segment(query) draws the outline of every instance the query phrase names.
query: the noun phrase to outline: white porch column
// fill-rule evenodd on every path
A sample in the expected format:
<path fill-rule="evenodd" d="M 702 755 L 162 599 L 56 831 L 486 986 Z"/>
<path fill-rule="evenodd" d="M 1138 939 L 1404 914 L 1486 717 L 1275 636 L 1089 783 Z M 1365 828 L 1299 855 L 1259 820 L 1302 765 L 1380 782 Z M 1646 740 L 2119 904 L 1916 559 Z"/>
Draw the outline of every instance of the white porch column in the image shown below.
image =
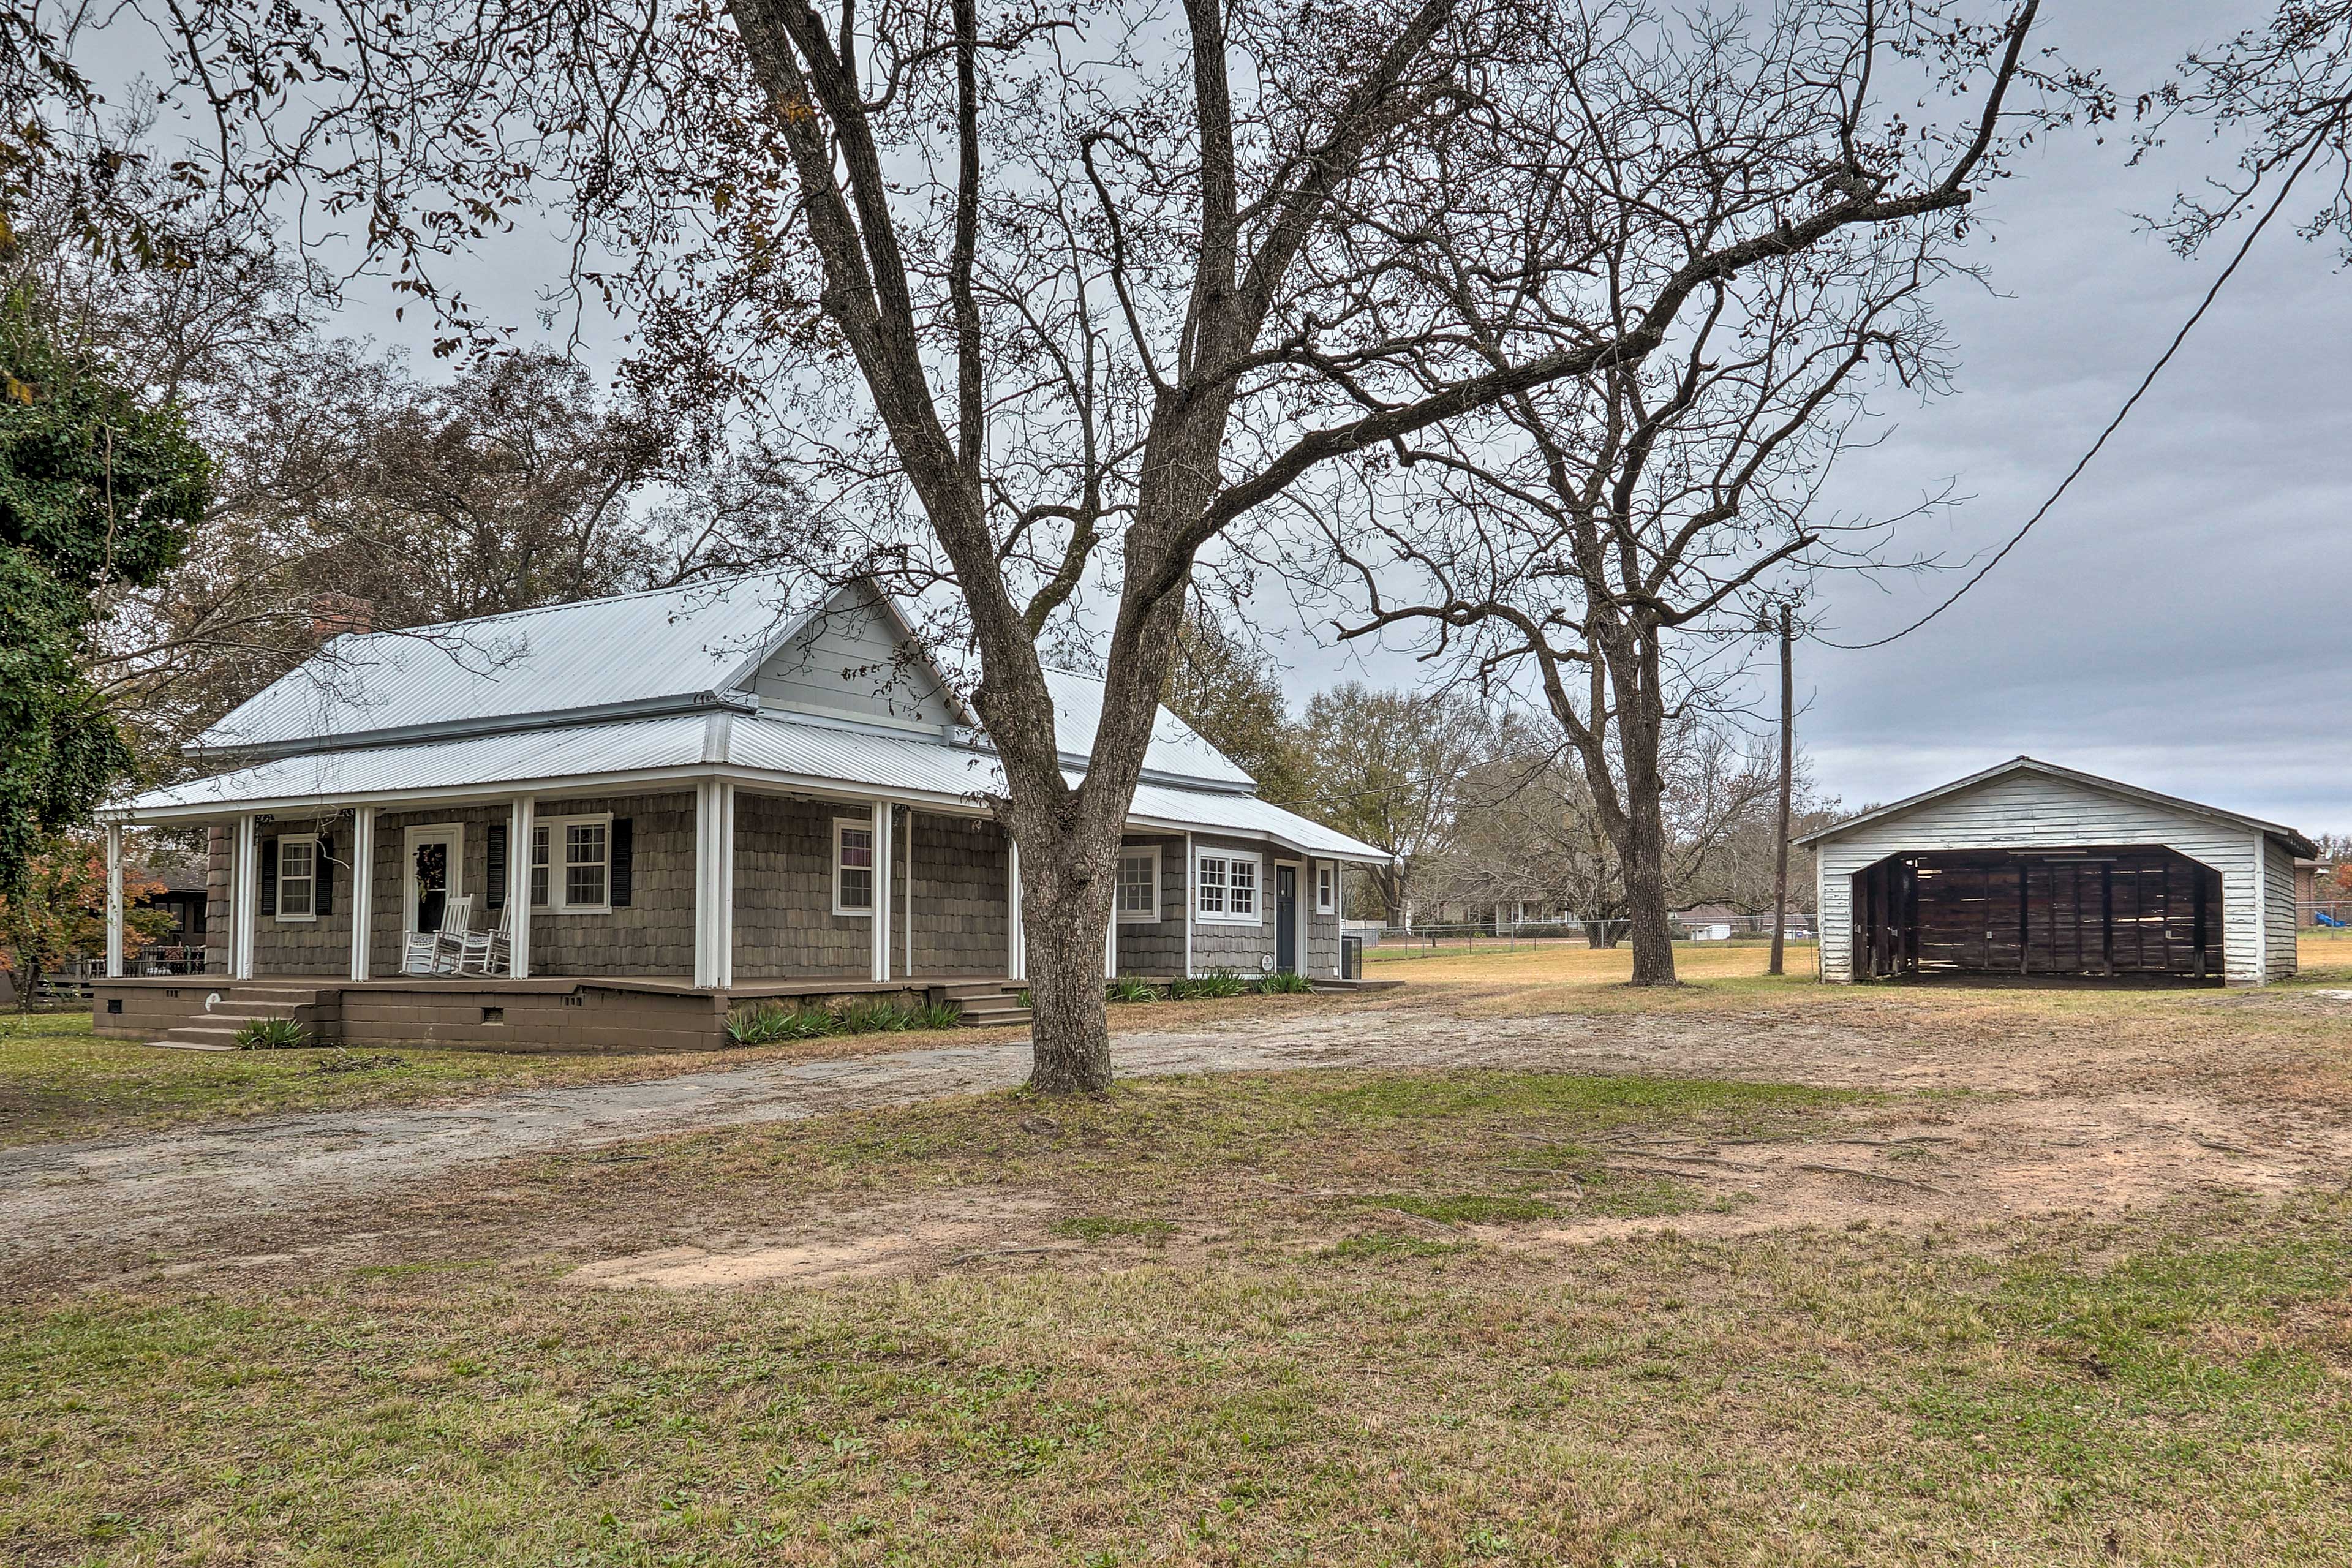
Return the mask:
<path fill-rule="evenodd" d="M 1008 947 L 1007 979 L 1018 981 L 1025 980 L 1025 934 L 1024 910 L 1024 891 L 1018 842 L 1006 831 L 1008 891 Z"/>
<path fill-rule="evenodd" d="M 1187 979 L 1194 977 L 1193 956 L 1193 921 L 1196 905 L 1196 893 L 1193 881 L 1196 872 L 1196 862 L 1192 834 L 1188 832 L 1184 837 L 1184 872 L 1181 883 L 1184 900 L 1184 974 Z"/>
<path fill-rule="evenodd" d="M 716 905 L 717 918 L 713 953 L 715 975 L 713 984 L 719 988 L 731 988 L 735 898 L 736 786 L 731 781 L 719 780 L 713 784 L 717 806 L 718 840 L 713 861 L 718 883 Z"/>
<path fill-rule="evenodd" d="M 871 979 L 877 984 L 887 984 L 891 978 L 891 885 L 893 810 L 889 802 L 878 799 L 873 802 L 870 815 L 873 851 L 871 942 Z"/>
<path fill-rule="evenodd" d="M 1339 935 L 1335 946 L 1334 975 L 1339 975 L 1344 970 L 1344 942 L 1347 932 L 1346 860 L 1334 860 L 1334 897 L 1335 919 Z"/>
<path fill-rule="evenodd" d="M 350 977 L 353 982 L 364 982 L 371 978 L 374 849 L 374 834 L 377 808 L 372 805 L 357 805 L 352 812 L 351 910 Z"/>
<path fill-rule="evenodd" d="M 530 974 L 532 845 L 535 828 L 535 796 L 517 796 L 511 803 L 508 830 L 507 879 L 504 910 L 509 938 L 509 977 L 521 979 Z"/>
<path fill-rule="evenodd" d="M 727 780 L 710 779 L 698 785 L 696 821 L 696 984 L 724 989 L 731 984 L 733 879 L 733 787 Z"/>
<path fill-rule="evenodd" d="M 1118 973 L 1117 941 L 1118 920 L 1115 892 L 1114 907 L 1107 924 L 1105 944 L 1105 980 L 1116 980 Z"/>
<path fill-rule="evenodd" d="M 121 826 L 110 821 L 106 826 L 107 889 L 105 909 L 106 973 L 110 978 L 119 978 L 123 974 L 124 923 L 123 876 L 121 858 Z"/>
<path fill-rule="evenodd" d="M 257 836 L 255 816 L 247 813 L 236 818 L 231 895 L 230 979 L 247 980 L 253 978 L 257 913 Z"/>

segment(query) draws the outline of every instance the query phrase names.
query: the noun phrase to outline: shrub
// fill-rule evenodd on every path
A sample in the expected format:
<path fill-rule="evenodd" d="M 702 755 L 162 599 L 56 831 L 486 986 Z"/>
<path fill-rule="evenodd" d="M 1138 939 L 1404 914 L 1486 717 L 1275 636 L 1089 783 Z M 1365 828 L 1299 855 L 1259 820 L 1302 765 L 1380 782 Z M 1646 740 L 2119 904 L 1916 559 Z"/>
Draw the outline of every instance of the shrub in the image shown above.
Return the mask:
<path fill-rule="evenodd" d="M 768 1001 L 730 1014 L 726 1026 L 730 1043 L 739 1046 L 755 1046 L 833 1036 L 954 1028 L 961 1023 L 962 1007 L 956 1002 L 911 1005 L 886 999 L 877 998 L 849 1002 L 836 1011 L 809 1006 L 790 1007 Z"/>
<path fill-rule="evenodd" d="M 1108 999 L 1115 1003 L 1156 1003 L 1162 998 L 1160 989 L 1149 982 L 1135 977 L 1125 977 L 1113 982 L 1108 988 Z"/>
<path fill-rule="evenodd" d="M 914 1018 L 916 1011 L 898 1003 L 877 999 L 862 999 L 845 1004 L 837 1015 L 836 1025 L 839 1032 L 848 1034 L 902 1032 L 915 1026 Z"/>
<path fill-rule="evenodd" d="M 1270 994 L 1299 994 L 1310 993 L 1313 987 L 1307 977 L 1297 972 L 1280 972 L 1265 976 L 1260 982 L 1258 988 L 1261 993 Z"/>
<path fill-rule="evenodd" d="M 291 1018 L 256 1018 L 247 1021 L 237 1029 L 233 1041 L 241 1049 L 303 1048 L 312 1043 L 308 1026 Z"/>
<path fill-rule="evenodd" d="M 726 1027 L 730 1043 L 742 1047 L 816 1037 L 831 1033 L 835 1026 L 832 1014 L 821 1008 L 788 1007 L 771 1002 L 730 1013 Z"/>
<path fill-rule="evenodd" d="M 1248 987 L 1236 973 L 1229 969 L 1218 968 L 1190 979 L 1171 983 L 1171 995 L 1183 1000 L 1224 998 L 1244 994 Z"/>

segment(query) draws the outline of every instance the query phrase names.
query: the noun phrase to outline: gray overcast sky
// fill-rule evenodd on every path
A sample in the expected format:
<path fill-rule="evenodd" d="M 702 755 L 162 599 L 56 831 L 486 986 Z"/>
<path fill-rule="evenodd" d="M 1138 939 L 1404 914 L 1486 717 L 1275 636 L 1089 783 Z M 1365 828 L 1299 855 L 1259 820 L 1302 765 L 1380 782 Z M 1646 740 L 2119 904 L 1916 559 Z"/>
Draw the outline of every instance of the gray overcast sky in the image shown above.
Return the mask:
<path fill-rule="evenodd" d="M 2352 726 L 2340 721 L 2352 634 L 2337 606 L 2334 552 L 2352 502 L 2352 416 L 2344 395 L 2352 335 L 2352 282 L 2331 247 L 2300 241 L 2284 221 L 2268 235 L 2164 378 L 2068 498 L 1982 585 L 1925 632 L 1871 654 L 1800 650 L 1801 723 L 1821 787 L 1851 804 L 1890 799 L 2022 752 L 2321 831 L 2352 828 Z M 1841 470 L 1834 500 L 1852 511 L 1898 512 L 1949 478 L 1969 502 L 1905 541 L 1958 561 L 2004 540 L 2073 463 L 2194 305 L 2228 251 L 2184 262 L 2134 224 L 2222 158 L 2194 134 L 2139 169 L 2127 168 L 2128 125 L 2098 142 L 2082 129 L 2061 133 L 1983 202 L 1978 249 L 1996 293 L 1955 287 L 1943 300 L 1959 355 L 1958 394 L 1925 408 L 1905 409 L 1885 445 Z M 2127 102 L 2192 47 L 2266 18 L 2265 4 L 2108 0 L 2051 7 L 2044 31 L 2074 61 L 2102 68 Z M 1958 584 L 1958 573 L 1881 583 L 1832 582 L 1823 608 L 1832 635 L 1853 641 L 1896 628 Z M 1402 658 L 1340 654 L 1294 633 L 1280 647 L 1304 689 L 1357 674 L 1408 681 L 1420 672 Z M 531 268 L 514 252 L 492 258 L 470 292 L 513 294 L 514 315 L 527 321 Z M 399 341 L 414 337 L 357 301 L 352 326 Z"/>
<path fill-rule="evenodd" d="M 2352 505 L 2352 411 L 2345 397 L 2352 335 L 2352 274 L 2338 273 L 2335 250 L 2294 237 L 2283 215 L 2151 393 L 2073 491 L 1988 580 L 1923 632 L 1870 654 L 1800 649 L 1801 727 L 1822 787 L 1851 805 L 1895 798 L 2023 752 L 2316 830 L 2352 828 L 2352 726 L 2346 725 L 2345 667 L 2352 662 L 2334 555 Z M 1969 502 L 1904 540 L 1957 563 L 2007 538 L 2095 438 L 2227 259 L 2228 247 L 2186 262 L 2137 227 L 2134 213 L 2163 211 L 2175 189 L 2228 158 L 2193 132 L 2140 169 L 2128 168 L 2128 126 L 2100 143 L 2082 130 L 2063 132 L 1990 195 L 1976 251 L 1997 293 L 1955 288 L 1943 300 L 1960 360 L 1956 396 L 1905 411 L 1884 447 L 1843 467 L 1831 487 L 1835 502 L 1856 512 L 1897 513 L 1950 478 Z M 2264 5 L 2126 2 L 2052 6 L 2046 34 L 2079 63 L 2099 65 L 2128 100 L 2191 48 L 2266 17 Z M 1958 585 L 1957 572 L 1882 582 L 1839 580 L 1826 584 L 1827 635 L 1856 642 L 1899 628 Z M 1301 674 L 1331 679 L 1349 660 L 1292 643 Z M 1373 660 L 1376 678 L 1410 679 L 1410 664 Z"/>

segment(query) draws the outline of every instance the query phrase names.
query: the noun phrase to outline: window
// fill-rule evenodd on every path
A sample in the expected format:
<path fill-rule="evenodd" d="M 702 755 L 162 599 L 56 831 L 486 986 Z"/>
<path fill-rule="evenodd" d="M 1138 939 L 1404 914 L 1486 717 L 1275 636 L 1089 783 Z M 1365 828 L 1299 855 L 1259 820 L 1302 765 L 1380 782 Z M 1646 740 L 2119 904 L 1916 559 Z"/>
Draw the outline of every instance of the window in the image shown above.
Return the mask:
<path fill-rule="evenodd" d="M 608 855 L 608 822 L 600 820 L 593 822 L 574 822 L 566 824 L 565 905 L 568 909 L 607 905 Z"/>
<path fill-rule="evenodd" d="M 275 917 L 281 921 L 310 921 L 316 919 L 316 878 L 318 860 L 316 836 L 281 836 L 278 842 L 278 889 Z"/>
<path fill-rule="evenodd" d="M 875 837 L 870 821 L 841 817 L 835 822 L 835 913 L 840 915 L 871 915 L 875 906 Z"/>
<path fill-rule="evenodd" d="M 1160 848 L 1155 846 L 1122 848 L 1118 865 L 1116 909 L 1118 921 L 1125 922 L 1156 922 L 1160 918 Z"/>
<path fill-rule="evenodd" d="M 1337 865 L 1333 862 L 1318 862 L 1316 868 L 1316 911 L 1320 914 L 1334 913 L 1336 902 Z"/>
<path fill-rule="evenodd" d="M 1206 853 L 1198 856 L 1196 912 L 1199 919 L 1213 922 L 1262 924 L 1258 898 L 1259 860 L 1254 856 Z"/>
<path fill-rule="evenodd" d="M 603 913 L 610 911 L 612 818 L 608 813 L 591 816 L 543 818 L 533 824 L 530 867 L 530 905 L 536 910 L 551 910 L 559 913 Z"/>

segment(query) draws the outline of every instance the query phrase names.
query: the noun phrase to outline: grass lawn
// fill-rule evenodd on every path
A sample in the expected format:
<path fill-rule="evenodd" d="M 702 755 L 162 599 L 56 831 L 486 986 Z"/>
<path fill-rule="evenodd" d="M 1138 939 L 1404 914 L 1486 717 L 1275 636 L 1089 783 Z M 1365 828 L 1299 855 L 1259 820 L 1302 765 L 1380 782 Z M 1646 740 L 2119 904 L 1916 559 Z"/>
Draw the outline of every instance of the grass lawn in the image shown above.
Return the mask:
<path fill-rule="evenodd" d="M 2352 1558 L 2352 1203 L 2323 1193 L 2273 1205 L 2196 1195 L 2117 1221 L 1840 1226 L 1700 1239 L 1693 1225 L 1725 1200 L 1644 1169 L 1641 1152 L 1670 1138 L 1740 1147 L 1901 1128 L 1935 1112 L 1912 1098 L 1761 1083 L 1475 1071 L 1427 1074 L 1309 1073 L 1131 1081 L 1101 1100 L 1049 1104 L 1001 1094 L 640 1145 L 630 1157 L 544 1160 L 369 1210 L 379 1252 L 343 1266 L 273 1262 L 23 1303 L 0 1319 L 0 1556 L 25 1563 L 2341 1563 Z M 947 1200 L 1026 1205 L 1036 1237 L 893 1276 L 713 1291 L 594 1288 L 572 1272 L 585 1232 L 656 1243 L 723 1211 L 748 1226 Z M 1614 1226 L 1589 1246 L 1547 1240 L 1562 1226 Z"/>

